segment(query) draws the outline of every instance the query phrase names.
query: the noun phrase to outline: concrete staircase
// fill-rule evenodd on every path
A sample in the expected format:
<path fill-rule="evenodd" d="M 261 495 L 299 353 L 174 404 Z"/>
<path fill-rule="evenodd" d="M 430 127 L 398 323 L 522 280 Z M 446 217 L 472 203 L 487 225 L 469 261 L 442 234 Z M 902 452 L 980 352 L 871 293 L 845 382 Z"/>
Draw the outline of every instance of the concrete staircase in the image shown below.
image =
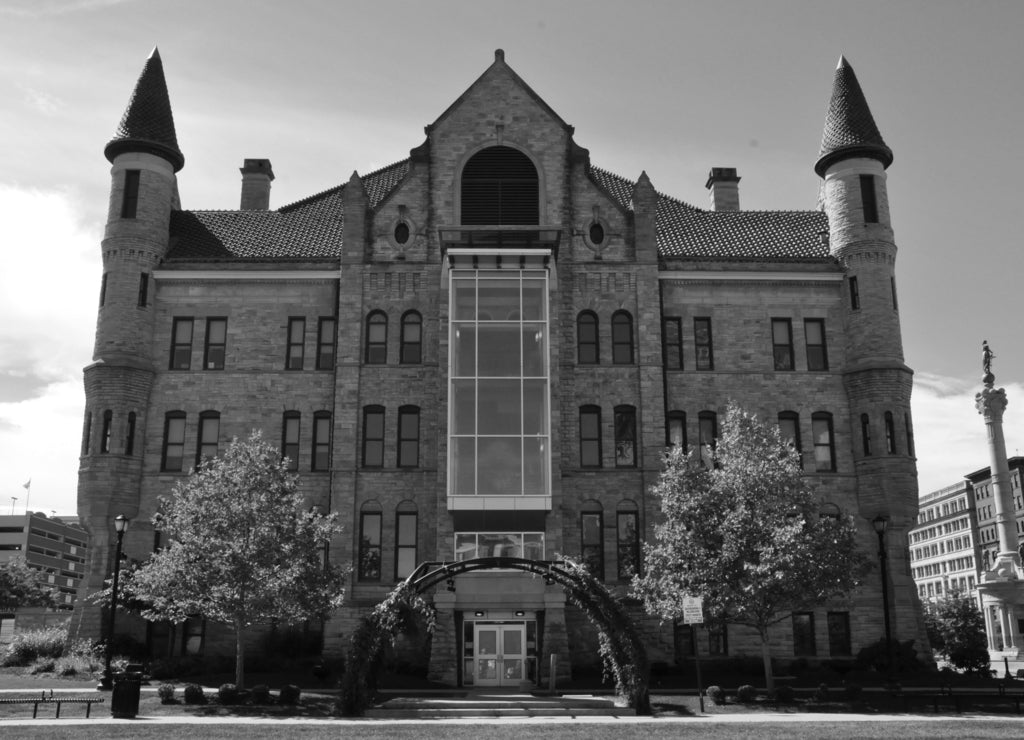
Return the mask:
<path fill-rule="evenodd" d="M 635 711 L 625 707 L 615 707 L 612 697 L 600 697 L 588 695 L 571 695 L 555 696 L 477 690 L 454 693 L 447 692 L 427 695 L 394 695 L 366 712 L 366 718 L 389 719 L 462 719 L 485 718 L 570 718 L 588 716 L 635 716 Z"/>

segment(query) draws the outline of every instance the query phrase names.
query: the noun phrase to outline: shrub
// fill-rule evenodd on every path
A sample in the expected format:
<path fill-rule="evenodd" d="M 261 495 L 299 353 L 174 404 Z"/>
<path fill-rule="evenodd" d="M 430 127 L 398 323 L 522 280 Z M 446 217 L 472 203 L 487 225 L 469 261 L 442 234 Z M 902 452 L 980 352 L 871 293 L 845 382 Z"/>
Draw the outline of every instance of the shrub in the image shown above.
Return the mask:
<path fill-rule="evenodd" d="M 158 691 L 158 695 L 161 700 L 161 703 L 165 705 L 176 703 L 175 696 L 175 688 L 172 684 L 164 683 L 159 686 Z"/>
<path fill-rule="evenodd" d="M 186 704 L 193 705 L 202 705 L 208 702 L 202 687 L 197 684 L 192 683 L 186 685 L 184 689 L 184 700 Z"/>
<path fill-rule="evenodd" d="M 828 684 L 821 683 L 815 691 L 813 696 L 815 701 L 822 702 L 828 702 L 830 697 Z"/>
<path fill-rule="evenodd" d="M 776 686 L 770 694 L 769 699 L 776 703 L 793 703 L 795 694 L 794 689 L 789 685 L 784 684 Z"/>
<path fill-rule="evenodd" d="M 753 685 L 745 684 L 738 687 L 736 695 L 739 702 L 748 703 L 755 701 L 757 698 L 757 690 Z"/>
<path fill-rule="evenodd" d="M 52 627 L 44 629 L 28 631 L 15 634 L 13 640 L 4 653 L 0 662 L 4 667 L 15 666 L 28 666 L 41 658 L 58 658 L 63 655 L 67 641 L 67 627 Z"/>
<path fill-rule="evenodd" d="M 60 676 L 66 676 L 87 675 L 92 674 L 100 670 L 102 666 L 102 662 L 96 657 L 88 653 L 79 653 L 75 654 L 67 654 L 56 660 L 54 670 L 55 673 Z"/>
<path fill-rule="evenodd" d="M 724 705 L 726 699 L 724 690 L 718 686 L 713 685 L 706 688 L 706 696 L 716 705 Z"/>
<path fill-rule="evenodd" d="M 173 658 L 159 659 L 152 661 L 149 673 L 152 678 L 158 680 L 182 678 L 201 674 L 205 672 L 205 667 L 202 658 L 195 656 L 185 656 Z"/>
<path fill-rule="evenodd" d="M 56 660 L 51 657 L 46 657 L 44 658 L 40 658 L 34 662 L 32 664 L 29 671 L 31 674 L 50 673 L 54 671 L 56 664 Z"/>
<path fill-rule="evenodd" d="M 221 705 L 234 705 L 239 703 L 239 690 L 235 684 L 231 683 L 225 683 L 220 686 L 218 690 L 218 700 Z"/>
<path fill-rule="evenodd" d="M 252 687 L 251 694 L 252 700 L 254 704 L 270 704 L 270 689 L 265 683 Z"/>
<path fill-rule="evenodd" d="M 279 695 L 279 704 L 284 705 L 293 706 L 298 704 L 300 696 L 300 688 L 293 684 L 288 684 L 281 688 Z"/>

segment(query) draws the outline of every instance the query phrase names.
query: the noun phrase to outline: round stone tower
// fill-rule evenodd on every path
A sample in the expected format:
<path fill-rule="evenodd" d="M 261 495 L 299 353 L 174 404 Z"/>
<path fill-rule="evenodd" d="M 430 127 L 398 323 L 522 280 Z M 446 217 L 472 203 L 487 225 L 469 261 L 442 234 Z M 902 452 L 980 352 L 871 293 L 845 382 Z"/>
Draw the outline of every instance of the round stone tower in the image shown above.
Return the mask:
<path fill-rule="evenodd" d="M 88 594 L 100 589 L 112 570 L 114 532 L 112 519 L 120 513 L 133 520 L 138 514 L 142 467 L 143 438 L 154 371 L 152 349 L 154 287 L 152 273 L 168 249 L 171 210 L 179 208 L 176 175 L 185 162 L 178 146 L 160 55 L 155 48 L 145 65 L 116 132 L 103 151 L 112 165 L 108 217 L 101 249 L 103 265 L 93 362 L 84 369 L 86 404 L 78 488 L 78 513 L 91 536 L 90 561 L 85 582 Z M 71 624 L 80 635 L 94 637 L 101 635 L 100 609 L 83 605 Z M 141 534 L 137 526 L 129 528 L 126 543 Z"/>

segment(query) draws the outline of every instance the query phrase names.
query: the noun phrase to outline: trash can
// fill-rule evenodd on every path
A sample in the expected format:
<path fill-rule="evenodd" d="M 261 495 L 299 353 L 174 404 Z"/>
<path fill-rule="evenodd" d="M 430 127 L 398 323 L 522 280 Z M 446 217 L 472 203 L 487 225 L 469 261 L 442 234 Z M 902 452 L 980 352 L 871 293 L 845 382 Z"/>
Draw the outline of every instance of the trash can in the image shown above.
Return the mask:
<path fill-rule="evenodd" d="M 142 673 L 135 671 L 127 671 L 116 674 L 113 679 L 113 686 L 111 696 L 111 715 L 116 718 L 134 718 L 138 715 L 142 677 Z"/>

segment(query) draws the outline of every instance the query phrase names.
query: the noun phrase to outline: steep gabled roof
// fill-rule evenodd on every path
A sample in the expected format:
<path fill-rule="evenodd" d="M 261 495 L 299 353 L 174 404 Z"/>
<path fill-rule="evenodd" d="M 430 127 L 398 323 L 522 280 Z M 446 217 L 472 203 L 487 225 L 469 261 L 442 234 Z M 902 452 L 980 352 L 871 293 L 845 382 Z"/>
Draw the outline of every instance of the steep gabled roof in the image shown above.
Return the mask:
<path fill-rule="evenodd" d="M 833 88 L 825 123 L 819 158 L 814 169 L 821 178 L 828 168 L 836 162 L 853 157 L 869 157 L 879 160 L 886 168 L 893 162 L 893 153 L 883 140 L 871 113 L 865 97 L 853 70 L 845 58 L 841 56 L 834 75 Z"/>
<path fill-rule="evenodd" d="M 117 155 L 127 152 L 146 152 L 158 155 L 169 161 L 177 172 L 184 166 L 184 156 L 178 146 L 172 112 L 160 55 L 155 47 L 143 69 L 113 138 L 106 146 L 104 152 L 108 160 L 112 162 Z"/>

